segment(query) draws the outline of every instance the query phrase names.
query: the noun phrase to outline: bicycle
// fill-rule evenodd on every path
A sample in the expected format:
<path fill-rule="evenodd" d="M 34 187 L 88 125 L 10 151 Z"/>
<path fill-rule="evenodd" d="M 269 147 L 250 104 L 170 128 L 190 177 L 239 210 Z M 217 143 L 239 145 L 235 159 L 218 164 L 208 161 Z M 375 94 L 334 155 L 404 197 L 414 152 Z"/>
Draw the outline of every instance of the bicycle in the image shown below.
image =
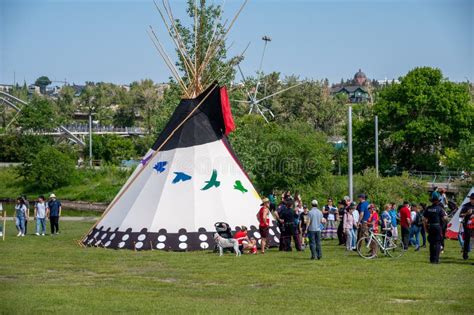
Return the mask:
<path fill-rule="evenodd" d="M 373 229 L 370 229 L 369 232 L 370 233 L 368 237 L 364 237 L 358 240 L 357 245 L 357 251 L 359 255 L 363 258 L 367 259 L 371 259 L 377 256 L 377 250 L 379 249 L 383 252 L 385 256 L 389 256 L 393 258 L 398 258 L 402 256 L 405 251 L 403 247 L 403 243 L 396 240 L 391 236 L 389 236 L 388 229 L 383 229 L 388 231 L 386 234 L 373 233 Z"/>

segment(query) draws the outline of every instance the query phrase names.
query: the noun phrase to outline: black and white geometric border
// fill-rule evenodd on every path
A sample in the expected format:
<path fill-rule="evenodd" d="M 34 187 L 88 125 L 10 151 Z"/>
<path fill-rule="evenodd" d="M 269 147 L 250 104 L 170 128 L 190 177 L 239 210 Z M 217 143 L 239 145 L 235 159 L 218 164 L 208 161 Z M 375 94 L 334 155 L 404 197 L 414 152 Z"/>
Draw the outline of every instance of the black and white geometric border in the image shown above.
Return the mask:
<path fill-rule="evenodd" d="M 178 233 L 167 233 L 166 229 L 161 229 L 157 232 L 148 232 L 146 227 L 139 232 L 132 232 L 131 227 L 125 231 L 111 230 L 111 228 L 104 229 L 102 225 L 93 229 L 82 241 L 85 246 L 115 249 L 150 250 L 150 249 L 180 251 L 188 251 L 214 249 L 215 243 L 213 238 L 215 231 L 207 231 L 203 228 L 198 229 L 198 232 L 187 232 L 186 229 L 180 229 Z M 274 224 L 270 229 L 268 238 L 270 247 L 279 246 L 280 229 Z M 252 225 L 248 231 L 249 238 L 254 237 L 260 246 L 261 242 L 261 236 L 257 227 Z M 240 227 L 235 227 L 233 233 L 240 230 Z"/>

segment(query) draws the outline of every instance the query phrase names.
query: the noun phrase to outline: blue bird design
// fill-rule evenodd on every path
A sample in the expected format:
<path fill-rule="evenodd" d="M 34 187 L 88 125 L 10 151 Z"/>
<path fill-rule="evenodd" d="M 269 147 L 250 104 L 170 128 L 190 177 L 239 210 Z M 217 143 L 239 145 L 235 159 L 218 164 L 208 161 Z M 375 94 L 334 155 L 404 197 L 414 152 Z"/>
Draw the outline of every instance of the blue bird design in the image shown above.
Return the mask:
<path fill-rule="evenodd" d="M 181 181 L 182 182 L 189 180 L 193 177 L 185 173 L 181 172 L 175 172 L 173 173 L 177 175 L 176 176 L 173 180 L 172 183 L 175 184 Z"/>

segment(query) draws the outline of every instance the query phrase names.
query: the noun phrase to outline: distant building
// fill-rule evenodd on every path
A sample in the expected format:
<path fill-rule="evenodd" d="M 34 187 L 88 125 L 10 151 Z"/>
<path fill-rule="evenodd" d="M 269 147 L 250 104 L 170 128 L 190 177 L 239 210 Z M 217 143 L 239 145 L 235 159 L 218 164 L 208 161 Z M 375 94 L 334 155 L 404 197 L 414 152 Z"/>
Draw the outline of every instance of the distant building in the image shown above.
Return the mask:
<path fill-rule="evenodd" d="M 365 74 L 360 70 L 355 74 L 353 79 L 347 83 L 343 83 L 335 85 L 331 88 L 331 94 L 335 95 L 336 94 L 343 93 L 347 94 L 348 98 L 351 103 L 362 103 L 370 100 L 369 90 L 368 92 L 367 86 L 369 82 Z"/>
<path fill-rule="evenodd" d="M 13 85 L 9 84 L 0 84 L 0 91 L 6 92 L 10 92 L 13 88 Z"/>
<path fill-rule="evenodd" d="M 28 93 L 31 94 L 40 94 L 40 87 L 33 84 L 30 84 L 28 87 Z"/>

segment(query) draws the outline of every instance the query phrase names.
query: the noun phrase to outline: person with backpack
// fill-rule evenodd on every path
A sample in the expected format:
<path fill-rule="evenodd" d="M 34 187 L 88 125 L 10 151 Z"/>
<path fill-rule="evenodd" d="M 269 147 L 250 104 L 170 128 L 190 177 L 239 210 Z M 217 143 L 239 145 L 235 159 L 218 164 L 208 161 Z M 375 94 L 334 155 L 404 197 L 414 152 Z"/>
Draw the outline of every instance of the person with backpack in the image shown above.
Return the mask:
<path fill-rule="evenodd" d="M 420 215 L 417 204 L 412 204 L 412 210 L 411 215 L 412 223 L 410 229 L 410 244 L 415 246 L 415 251 L 419 251 L 420 247 L 419 239 L 420 233 L 420 231 L 423 225 L 423 217 Z"/>

